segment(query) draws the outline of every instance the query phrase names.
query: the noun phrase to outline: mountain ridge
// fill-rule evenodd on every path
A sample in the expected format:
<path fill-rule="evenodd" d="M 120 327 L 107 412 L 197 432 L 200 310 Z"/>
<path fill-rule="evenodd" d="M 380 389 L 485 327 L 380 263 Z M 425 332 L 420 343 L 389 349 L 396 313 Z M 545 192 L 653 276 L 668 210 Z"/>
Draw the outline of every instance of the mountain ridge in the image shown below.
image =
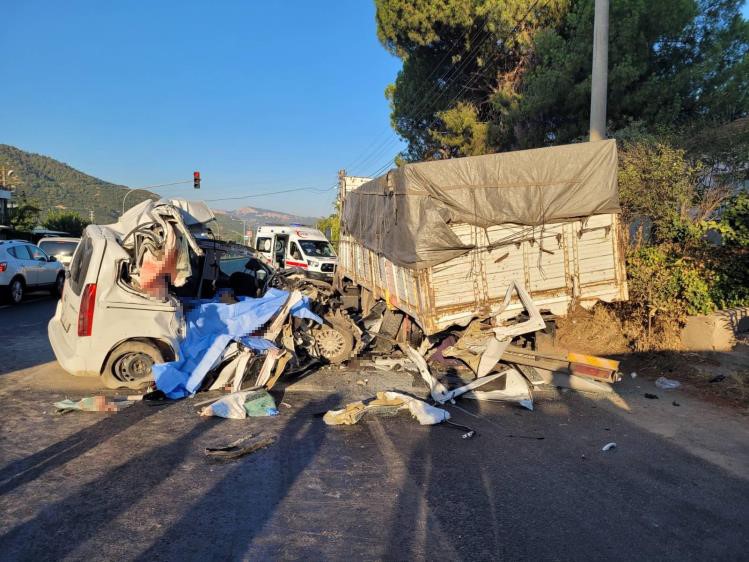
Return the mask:
<path fill-rule="evenodd" d="M 87 219 L 92 211 L 95 223 L 104 224 L 115 222 L 122 212 L 123 199 L 131 189 L 127 186 L 106 181 L 81 171 L 63 162 L 46 155 L 26 151 L 7 144 L 0 144 L 0 165 L 15 172 L 13 180 L 8 182 L 14 189 L 13 199 L 26 200 L 39 206 L 42 211 L 41 218 L 48 211 L 54 209 L 66 209 L 74 211 Z M 228 231 L 237 236 L 241 235 L 242 226 L 239 221 L 245 220 L 248 228 L 271 222 L 286 224 L 294 223 L 314 224 L 318 217 L 308 217 L 257 207 L 246 206 L 235 210 L 212 209 L 219 220 L 221 229 Z M 128 208 L 147 199 L 161 195 L 150 191 L 139 189 L 127 198 Z"/>

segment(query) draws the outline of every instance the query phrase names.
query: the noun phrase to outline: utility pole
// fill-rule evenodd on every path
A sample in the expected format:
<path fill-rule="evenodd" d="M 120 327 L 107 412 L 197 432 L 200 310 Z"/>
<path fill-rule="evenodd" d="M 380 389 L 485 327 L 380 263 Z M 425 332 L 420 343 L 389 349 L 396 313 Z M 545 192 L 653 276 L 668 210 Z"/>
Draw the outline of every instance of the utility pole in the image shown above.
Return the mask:
<path fill-rule="evenodd" d="M 89 212 L 90 223 L 93 224 L 94 224 L 95 220 L 94 222 L 95 215 L 94 217 L 94 211 L 92 208 Z"/>
<path fill-rule="evenodd" d="M 606 138 L 606 116 L 607 94 L 609 16 L 609 0 L 595 0 L 593 49 L 590 115 L 590 124 L 589 141 L 601 140 Z"/>

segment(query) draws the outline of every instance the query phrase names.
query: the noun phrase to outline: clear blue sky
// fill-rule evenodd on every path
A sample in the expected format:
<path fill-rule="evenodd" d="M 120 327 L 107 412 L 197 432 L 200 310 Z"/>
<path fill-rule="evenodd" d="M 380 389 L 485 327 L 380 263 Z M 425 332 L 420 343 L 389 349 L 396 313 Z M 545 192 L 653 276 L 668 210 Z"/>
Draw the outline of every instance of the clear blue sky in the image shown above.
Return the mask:
<path fill-rule="evenodd" d="M 376 170 L 401 148 L 389 126 L 389 108 L 382 91 L 400 69 L 400 61 L 387 53 L 376 38 L 373 2 L 365 0 L 316 1 L 300 0 L 279 2 L 180 0 L 109 2 L 93 1 L 28 1 L 4 3 L 0 37 L 0 142 L 54 157 L 96 177 L 134 187 L 191 178 L 193 169 L 201 170 L 203 185 L 200 194 L 204 199 L 242 195 L 296 187 L 329 187 L 335 183 L 338 169 L 360 159 L 374 143 L 386 142 L 386 152 L 350 172 L 366 174 Z M 249 205 L 306 214 L 329 214 L 335 192 L 304 192 L 212 204 L 221 209 Z M 163 194 L 194 193 L 191 186 L 165 189 Z"/>
<path fill-rule="evenodd" d="M 360 176 L 373 173 L 402 147 L 388 127 L 388 107 L 382 91 L 400 69 L 400 61 L 389 55 L 376 40 L 373 2 L 369 0 L 286 0 L 280 3 L 243 0 L 134 0 L 126 2 L 28 0 L 3 3 L 0 38 L 0 142 L 54 157 L 97 177 L 135 187 L 189 178 L 196 168 L 204 177 L 201 196 L 206 199 L 244 195 L 294 187 L 327 187 L 335 183 L 337 170 L 344 166 Z M 250 205 L 304 214 L 327 215 L 334 197 L 332 192 L 307 192 L 214 203 L 219 209 Z M 193 193 L 191 186 L 165 189 L 164 194 Z M 353 164 L 377 149 L 380 153 L 352 168 Z M 749 17 L 749 3 L 743 13 Z"/>

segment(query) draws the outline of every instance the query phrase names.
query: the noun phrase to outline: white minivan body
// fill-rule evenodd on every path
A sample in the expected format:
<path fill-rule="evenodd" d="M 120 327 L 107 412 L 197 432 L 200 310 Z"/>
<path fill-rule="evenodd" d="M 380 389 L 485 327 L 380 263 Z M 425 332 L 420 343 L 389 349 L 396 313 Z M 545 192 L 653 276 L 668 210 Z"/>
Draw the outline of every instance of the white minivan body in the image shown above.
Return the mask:
<path fill-rule="evenodd" d="M 273 267 L 279 269 L 300 268 L 312 277 L 327 278 L 332 278 L 337 267 L 338 259 L 333 247 L 323 233 L 316 229 L 298 225 L 269 225 L 257 227 L 255 242 L 255 248 L 263 259 Z"/>
<path fill-rule="evenodd" d="M 214 216 L 204 203 L 173 199 L 155 202 L 149 200 L 135 206 L 121 217 L 118 223 L 106 226 L 90 225 L 86 228 L 72 258 L 61 298 L 54 315 L 48 325 L 48 335 L 54 353 L 62 368 L 73 375 L 101 375 L 105 385 L 111 388 L 138 388 L 151 379 L 151 365 L 177 359 L 179 341 L 186 335 L 181 302 L 170 293 L 156 295 L 136 288 L 131 276 L 138 273 L 139 260 L 133 256 L 143 256 L 145 247 L 155 240 L 152 233 L 174 226 L 182 238 L 199 255 L 203 255 L 194 235 L 199 235 Z"/>
<path fill-rule="evenodd" d="M 108 387 L 128 386 L 142 379 L 153 363 L 174 359 L 184 330 L 180 303 L 173 298 L 160 299 L 148 296 L 135 290 L 122 281 L 119 270 L 130 258 L 111 228 L 90 224 L 86 229 L 73 257 L 61 299 L 48 326 L 49 339 L 56 357 L 62 368 L 73 375 L 104 375 Z M 110 358 L 115 358 L 114 372 L 106 372 Z"/>

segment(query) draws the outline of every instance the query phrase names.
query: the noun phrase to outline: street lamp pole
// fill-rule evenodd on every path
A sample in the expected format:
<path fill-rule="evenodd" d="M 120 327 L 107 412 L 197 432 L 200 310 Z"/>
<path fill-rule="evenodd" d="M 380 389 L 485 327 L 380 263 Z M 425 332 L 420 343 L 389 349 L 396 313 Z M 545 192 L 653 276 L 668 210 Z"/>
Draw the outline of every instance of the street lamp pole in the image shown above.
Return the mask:
<path fill-rule="evenodd" d="M 128 191 L 123 198 L 122 209 L 122 213 L 124 216 L 125 210 L 125 204 L 128 197 L 131 193 L 138 191 L 147 191 L 147 189 L 135 188 L 137 189 L 129 189 Z M 154 194 L 149 194 L 152 195 Z"/>
<path fill-rule="evenodd" d="M 233 221 L 240 222 L 243 224 L 242 236 L 242 240 L 243 242 L 247 242 L 247 236 L 246 219 L 236 219 L 232 217 L 228 218 Z"/>

